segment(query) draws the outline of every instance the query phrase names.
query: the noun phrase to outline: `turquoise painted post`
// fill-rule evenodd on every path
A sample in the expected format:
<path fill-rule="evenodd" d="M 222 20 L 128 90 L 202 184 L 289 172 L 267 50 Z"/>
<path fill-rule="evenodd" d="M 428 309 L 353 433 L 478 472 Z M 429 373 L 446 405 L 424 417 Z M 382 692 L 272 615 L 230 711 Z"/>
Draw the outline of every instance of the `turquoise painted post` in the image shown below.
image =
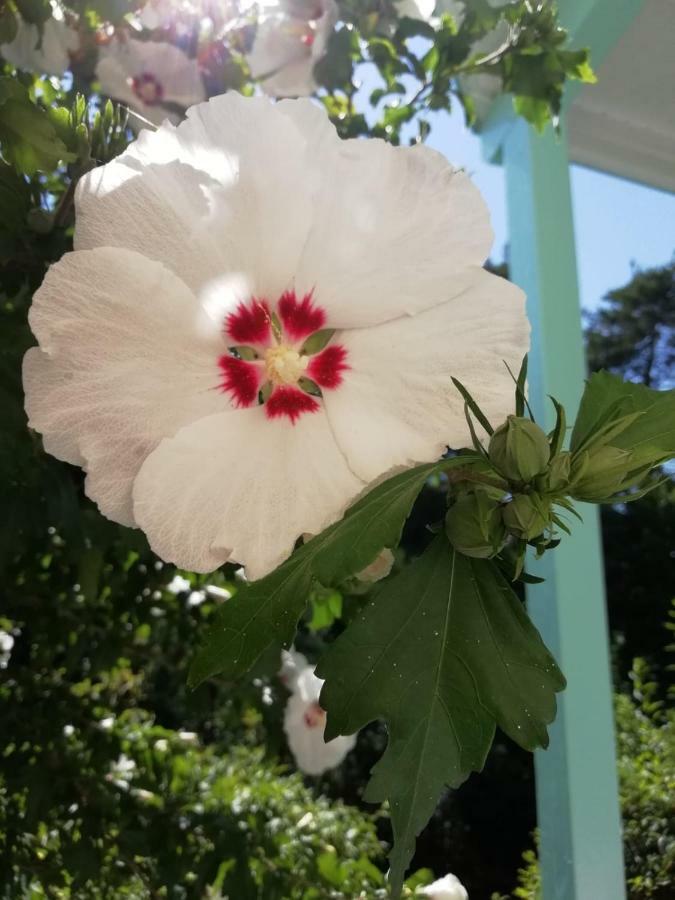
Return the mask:
<path fill-rule="evenodd" d="M 545 900 L 622 900 L 625 896 L 602 564 L 597 510 L 583 507 L 584 524 L 574 522 L 572 538 L 565 536 L 560 546 L 535 566 L 547 582 L 527 592 L 530 614 L 567 675 L 568 687 L 559 702 L 558 718 L 551 730 L 551 746 L 535 756 L 543 893 Z M 509 221 L 511 278 L 527 292 L 533 338 L 530 359 L 530 398 L 538 421 L 553 424 L 549 393 L 562 402 L 572 419 L 583 387 L 585 371 L 580 317 L 566 141 L 550 132 L 540 137 L 521 120 L 513 120 L 500 128 L 501 155 L 506 177 Z"/>

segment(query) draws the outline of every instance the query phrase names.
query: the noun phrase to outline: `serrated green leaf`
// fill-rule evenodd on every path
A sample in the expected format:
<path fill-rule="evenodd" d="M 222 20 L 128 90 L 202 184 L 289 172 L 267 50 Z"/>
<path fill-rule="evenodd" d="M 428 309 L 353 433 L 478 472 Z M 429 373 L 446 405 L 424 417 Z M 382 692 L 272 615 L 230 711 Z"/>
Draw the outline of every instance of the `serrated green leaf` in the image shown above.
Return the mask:
<path fill-rule="evenodd" d="M 520 116 L 533 125 L 537 132 L 543 133 L 548 123 L 551 119 L 551 112 L 549 104 L 546 100 L 528 96 L 519 95 L 513 97 L 513 104 L 515 113 Z"/>
<path fill-rule="evenodd" d="M 348 510 L 344 518 L 304 545 L 288 560 L 268 576 L 239 590 L 235 596 L 220 608 L 206 641 L 194 660 L 190 672 L 190 684 L 195 686 L 216 673 L 233 680 L 246 673 L 271 646 L 289 646 L 293 640 L 298 622 L 305 608 L 313 583 L 317 581 L 326 587 L 333 586 L 371 563 L 383 547 L 396 547 L 404 523 L 415 499 L 429 476 L 452 467 L 470 465 L 474 458 L 466 456 L 417 467 L 399 474 L 375 488 Z"/>
<path fill-rule="evenodd" d="M 555 693 L 564 688 L 565 680 L 515 594 L 492 561 L 465 558 L 451 549 L 444 536 L 437 536 L 424 555 L 382 586 L 364 611 L 329 649 L 320 662 L 316 673 L 325 680 L 320 703 L 328 712 L 326 739 L 354 732 L 375 719 L 385 719 L 389 733 L 388 749 L 375 767 L 365 798 L 371 801 L 389 800 L 395 840 L 391 858 L 391 879 L 394 896 L 400 891 L 404 873 L 414 851 L 415 838 L 430 817 L 443 787 L 460 785 L 473 770 L 481 770 L 497 725 L 527 750 L 548 744 L 546 725 L 554 719 L 556 708 Z"/>
<path fill-rule="evenodd" d="M 590 442 L 597 431 L 628 416 L 634 417 L 610 439 L 612 446 L 629 451 L 633 454 L 633 461 L 636 465 L 656 465 L 670 458 L 675 452 L 675 390 L 657 391 L 640 384 L 624 381 L 619 377 L 604 371 L 592 374 L 586 385 L 572 434 L 570 448 L 575 453 Z"/>

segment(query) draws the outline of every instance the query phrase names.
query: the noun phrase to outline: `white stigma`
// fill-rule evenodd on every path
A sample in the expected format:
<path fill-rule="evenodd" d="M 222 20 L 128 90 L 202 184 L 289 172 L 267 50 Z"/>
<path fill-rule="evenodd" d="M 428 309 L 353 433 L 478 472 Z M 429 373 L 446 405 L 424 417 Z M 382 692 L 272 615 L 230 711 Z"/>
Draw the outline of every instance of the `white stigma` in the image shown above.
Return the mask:
<path fill-rule="evenodd" d="M 276 385 L 284 385 L 295 384 L 307 368 L 308 360 L 307 356 L 302 356 L 294 349 L 282 344 L 271 348 L 265 352 L 265 364 L 268 377 L 271 382 Z"/>

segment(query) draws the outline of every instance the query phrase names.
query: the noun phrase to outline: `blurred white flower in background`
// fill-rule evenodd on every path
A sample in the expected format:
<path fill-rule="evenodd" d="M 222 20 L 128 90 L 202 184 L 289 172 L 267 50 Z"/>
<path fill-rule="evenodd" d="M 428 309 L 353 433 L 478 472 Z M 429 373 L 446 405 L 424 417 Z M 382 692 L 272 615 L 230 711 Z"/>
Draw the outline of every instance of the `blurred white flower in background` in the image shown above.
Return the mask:
<path fill-rule="evenodd" d="M 197 62 L 189 57 L 179 48 L 169 43 L 153 41 L 143 41 L 131 39 L 115 39 L 101 49 L 96 71 L 102 93 L 127 106 L 151 122 L 158 125 L 166 119 L 178 121 L 179 115 L 170 111 L 171 104 L 185 108 L 206 99 L 205 91 Z M 142 124 L 132 117 L 129 124 Z"/>
<path fill-rule="evenodd" d="M 28 23 L 16 15 L 17 33 L 11 42 L 0 45 L 0 56 L 17 69 L 57 76 L 63 75 L 70 65 L 70 54 L 76 52 L 80 45 L 80 38 L 76 30 L 65 24 L 62 10 L 54 3 L 52 16 L 44 23 L 41 34 L 37 25 Z"/>
<path fill-rule="evenodd" d="M 118 759 L 110 764 L 109 778 L 117 784 L 121 782 L 125 784 L 132 779 L 137 768 L 136 762 L 125 754 L 123 753 L 119 755 Z"/>
<path fill-rule="evenodd" d="M 196 20 L 202 13 L 200 8 L 201 4 L 187 0 L 150 0 L 141 8 L 138 18 L 143 27 L 153 30 L 162 28 L 166 29 L 186 21 Z"/>
<path fill-rule="evenodd" d="M 314 666 L 308 666 L 299 672 L 286 706 L 284 717 L 284 728 L 292 754 L 299 769 L 308 775 L 318 775 L 340 764 L 356 742 L 356 735 L 340 736 L 326 743 L 323 738 L 326 721 L 326 714 L 319 704 L 319 697 L 323 681 L 314 675 Z"/>
<path fill-rule="evenodd" d="M 0 629 L 0 669 L 6 668 L 9 662 L 15 641 L 13 636 L 7 631 Z"/>
<path fill-rule="evenodd" d="M 281 655 L 282 664 L 278 674 L 281 683 L 290 691 L 294 690 L 300 673 L 309 666 L 307 658 L 301 653 L 292 648 L 289 650 L 282 650 Z"/>
<path fill-rule="evenodd" d="M 191 584 L 188 579 L 178 574 L 176 574 L 166 587 L 167 591 L 175 595 L 192 590 L 191 589 Z"/>
<path fill-rule="evenodd" d="M 450 873 L 429 885 L 417 889 L 417 894 L 435 900 L 469 900 L 468 894 L 465 888 L 456 876 Z"/>
<path fill-rule="evenodd" d="M 258 23 L 253 45 L 247 59 L 252 78 L 260 79 L 262 89 L 272 97 L 300 97 L 310 95 L 317 87 L 313 72 L 315 65 L 325 52 L 327 41 L 337 21 L 337 7 L 333 0 L 315 0 L 315 2 L 290 7 L 295 14 L 289 14 L 286 7 L 278 6 L 264 12 Z"/>

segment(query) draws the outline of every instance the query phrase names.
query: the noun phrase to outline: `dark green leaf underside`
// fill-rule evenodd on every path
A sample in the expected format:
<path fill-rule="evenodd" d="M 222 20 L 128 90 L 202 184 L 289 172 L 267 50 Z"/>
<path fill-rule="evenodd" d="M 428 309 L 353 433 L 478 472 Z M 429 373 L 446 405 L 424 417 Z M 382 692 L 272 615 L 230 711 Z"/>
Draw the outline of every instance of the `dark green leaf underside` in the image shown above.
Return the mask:
<path fill-rule="evenodd" d="M 471 772 L 482 768 L 497 725 L 528 750 L 548 744 L 546 726 L 556 716 L 555 692 L 564 688 L 564 679 L 512 589 L 489 560 L 471 560 L 453 552 L 443 535 L 437 537 L 422 557 L 381 588 L 364 612 L 326 652 L 316 672 L 326 680 L 320 703 L 328 710 L 327 738 L 352 733 L 375 719 L 385 719 L 389 732 L 389 745 L 374 770 L 365 798 L 374 801 L 389 800 L 394 832 L 391 878 L 394 892 L 399 891 L 417 836 L 430 817 L 444 786 L 458 786 Z"/>

